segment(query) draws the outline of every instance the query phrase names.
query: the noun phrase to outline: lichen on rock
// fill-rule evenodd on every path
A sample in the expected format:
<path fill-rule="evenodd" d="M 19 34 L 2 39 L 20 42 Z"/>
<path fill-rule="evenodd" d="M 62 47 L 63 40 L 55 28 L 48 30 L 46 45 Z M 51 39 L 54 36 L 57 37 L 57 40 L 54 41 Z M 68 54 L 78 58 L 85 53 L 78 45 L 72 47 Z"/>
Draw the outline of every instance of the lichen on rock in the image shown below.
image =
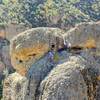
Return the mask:
<path fill-rule="evenodd" d="M 67 100 L 65 99 L 69 100 L 73 100 L 71 99 L 76 100 L 88 100 L 87 95 L 87 89 L 86 84 L 84 80 L 82 75 L 78 69 L 84 69 L 85 65 L 83 63 L 82 65 L 82 60 L 80 60 L 80 58 L 74 56 L 70 58 L 66 61 L 65 59 L 65 62 L 61 64 L 60 64 L 54 68 L 48 76 L 49 77 L 46 77 L 44 81 L 42 81 L 40 88 L 41 91 L 40 100 Z"/>

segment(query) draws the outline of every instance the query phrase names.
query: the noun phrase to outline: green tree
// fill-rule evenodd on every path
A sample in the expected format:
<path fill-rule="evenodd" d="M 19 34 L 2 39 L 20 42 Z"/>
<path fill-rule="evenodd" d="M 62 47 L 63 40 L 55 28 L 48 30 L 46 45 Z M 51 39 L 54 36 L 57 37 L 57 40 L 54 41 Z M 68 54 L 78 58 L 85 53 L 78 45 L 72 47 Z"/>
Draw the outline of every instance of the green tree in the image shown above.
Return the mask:
<path fill-rule="evenodd" d="M 81 0 L 79 1 L 81 2 L 76 3 L 78 9 L 82 10 L 81 11 L 89 16 L 90 16 L 91 20 L 96 21 L 100 20 L 100 0 L 84 0 L 84 2 Z"/>
<path fill-rule="evenodd" d="M 2 0 L 2 4 L 0 4 L 0 23 L 22 23 L 32 25 L 33 27 L 44 26 L 62 27 L 64 26 L 65 27 L 70 25 L 73 26 L 78 23 L 83 22 L 91 21 L 91 20 L 95 21 L 100 20 L 100 0 L 66 0 Z"/>
<path fill-rule="evenodd" d="M 63 26 L 67 26 L 68 24 L 71 25 L 75 25 L 76 23 L 89 21 L 90 20 L 88 15 L 85 14 L 78 9 L 73 5 L 78 2 L 80 1 L 78 0 L 72 0 L 68 2 L 63 0 L 46 0 L 46 2 L 42 5 L 40 15 L 41 15 L 47 19 L 48 26 L 56 26 L 61 27 L 61 25 Z"/>

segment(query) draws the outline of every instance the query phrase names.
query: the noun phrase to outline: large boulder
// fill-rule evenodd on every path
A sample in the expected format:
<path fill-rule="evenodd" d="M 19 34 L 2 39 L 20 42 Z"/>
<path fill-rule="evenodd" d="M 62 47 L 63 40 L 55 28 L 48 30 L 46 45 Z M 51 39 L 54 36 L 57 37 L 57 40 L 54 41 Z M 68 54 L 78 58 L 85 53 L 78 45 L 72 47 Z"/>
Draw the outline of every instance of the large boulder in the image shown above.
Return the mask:
<path fill-rule="evenodd" d="M 24 31 L 30 28 L 31 26 L 29 28 L 29 24 L 28 26 L 22 24 L 18 24 L 12 23 L 13 24 L 9 24 L 5 25 L 7 24 L 0 25 L 0 57 L 2 57 L 2 61 L 5 65 L 9 71 L 11 73 L 13 70 L 11 63 L 11 61 L 9 53 L 9 45 L 8 45 L 10 40 L 16 35 L 20 34 L 19 33 Z"/>
<path fill-rule="evenodd" d="M 100 67 L 99 69 L 100 64 L 100 60 L 99 60 L 97 55 L 95 55 L 91 54 L 92 49 L 92 47 L 95 52 L 94 48 L 98 48 L 99 50 L 99 34 L 100 30 L 95 27 L 97 36 L 91 35 L 91 30 L 87 31 L 89 33 L 85 34 L 84 31 L 84 27 L 83 29 L 84 26 L 87 30 L 92 27 L 98 24 L 100 22 L 92 24 L 89 25 L 85 23 L 85 24 L 77 26 L 66 34 L 61 30 L 57 28 L 34 28 L 26 31 L 20 34 L 11 40 L 10 52 L 12 65 L 16 69 L 17 73 L 14 73 L 6 78 L 4 82 L 4 89 L 3 96 L 4 100 L 9 100 L 9 98 L 12 100 L 20 100 L 20 94 L 22 100 L 74 100 L 99 100 L 100 96 L 99 97 L 100 85 Z M 57 49 L 63 46 L 63 40 L 64 36 L 67 41 L 71 42 L 72 46 L 76 46 L 76 48 L 78 44 L 81 48 L 83 46 L 84 50 L 83 48 L 80 53 L 76 54 L 69 53 L 65 51 L 63 51 L 60 55 L 60 57 L 59 64 L 55 65 L 54 67 L 50 66 L 50 65 L 47 59 L 47 54 L 52 44 L 55 44 L 56 48 Z M 22 92 L 16 93 L 16 87 L 19 83 L 20 81 L 22 85 L 23 84 L 25 83 L 25 87 L 20 88 L 25 92 Z M 76 27 L 77 27 L 81 29 L 78 31 Z M 20 86 L 18 85 L 18 91 Z M 86 24 L 89 28 L 87 29 Z M 80 31 L 80 36 L 78 32 L 79 32 Z M 96 44 L 96 40 L 97 38 L 97 42 Z M 23 79 L 25 80 L 23 83 Z M 13 84 L 14 82 L 14 86 L 13 88 Z M 13 94 L 11 97 L 11 93 Z M 10 84 L 5 84 L 8 83 Z"/>
<path fill-rule="evenodd" d="M 47 60 L 47 54 L 52 44 L 54 44 L 56 48 L 56 49 L 62 46 L 63 46 L 63 38 L 62 34 L 64 34 L 65 33 L 61 30 L 57 28 L 34 28 L 29 30 L 28 30 L 20 34 L 11 40 L 10 52 L 11 58 L 11 62 L 13 66 L 16 70 L 17 72 L 23 76 L 26 76 L 29 81 L 27 89 L 27 93 L 25 97 L 25 100 L 35 100 L 37 96 L 37 90 L 41 81 L 44 79 L 51 70 L 53 68 L 49 63 Z M 12 81 L 14 81 L 13 79 Z"/>
<path fill-rule="evenodd" d="M 88 48 L 95 47 L 100 49 L 100 22 L 90 22 L 88 23 L 83 23 L 76 25 L 76 27 L 71 29 L 65 34 L 64 35 L 69 42 L 73 45 L 80 45 L 86 48 Z"/>
<path fill-rule="evenodd" d="M 48 75 L 52 69 L 57 65 L 55 63 L 55 66 L 50 66 L 52 65 L 48 62 L 47 55 L 46 55 L 39 60 L 37 61 L 39 62 L 34 63 L 30 69 L 28 73 L 29 73 L 30 76 L 31 74 L 31 78 L 29 80 L 28 95 L 26 95 L 27 99 L 25 100 L 33 100 L 31 99 L 35 100 L 39 100 L 37 99 L 39 95 L 39 93 L 38 89 L 41 82 L 47 75 L 48 77 Z M 63 59 L 67 57 L 67 53 L 68 52 L 64 51 L 61 53 L 61 57 L 60 55 L 59 59 Z"/>
<path fill-rule="evenodd" d="M 27 73 L 29 69 L 32 65 L 34 63 L 40 59 L 42 57 L 48 52 L 50 47 L 52 43 L 55 44 L 56 47 L 61 46 L 63 42 L 62 43 L 63 39 L 62 34 L 64 33 L 63 31 L 57 28 L 45 28 L 41 27 L 43 28 L 34 28 L 26 31 L 20 34 L 14 38 L 12 39 L 11 44 L 10 53 L 11 57 L 11 61 L 13 66 L 16 70 L 16 71 L 22 75 L 26 75 L 26 73 Z"/>
<path fill-rule="evenodd" d="M 47 77 L 43 80 L 40 86 L 40 95 L 39 100 L 95 100 L 96 98 L 97 91 L 98 81 L 97 77 L 100 75 L 100 71 L 99 68 L 95 68 L 91 62 L 87 59 L 84 59 L 84 57 L 77 55 L 73 56 L 70 56 L 69 59 L 62 61 L 62 63 L 55 67 Z"/>
<path fill-rule="evenodd" d="M 3 89 L 3 100 L 25 100 L 25 96 L 27 92 L 28 81 L 26 77 L 22 76 L 21 75 L 17 73 L 14 73 L 10 75 L 5 79 Z"/>
<path fill-rule="evenodd" d="M 49 63 L 47 60 L 47 55 L 44 56 L 32 65 L 28 73 L 29 76 L 27 77 L 28 83 L 27 87 L 25 91 L 26 91 L 26 95 L 24 95 L 24 97 L 25 99 L 23 100 L 36 100 L 39 94 L 38 91 L 39 86 L 41 82 L 49 73 L 53 68 Z M 5 79 L 5 82 L 6 84 L 6 80 L 8 82 L 12 81 L 13 82 L 9 84 L 15 83 L 14 85 L 16 85 L 20 82 L 18 81 L 23 81 L 23 78 L 21 79 L 22 76 L 21 75 L 17 73 L 17 74 L 15 73 L 9 76 Z M 8 87 L 7 86 L 6 88 L 4 83 L 4 94 L 5 96 L 5 92 L 8 90 L 6 89 L 9 88 L 9 91 L 12 90 L 16 91 L 15 90 L 15 88 L 13 87 L 8 86 Z M 62 52 L 62 54 L 61 59 L 65 58 L 67 54 L 67 52 L 66 51 Z M 17 80 L 16 83 L 15 82 L 15 78 L 11 79 L 13 78 L 10 76 L 17 77 L 18 82 Z M 6 94 L 7 97 L 6 100 L 10 100 L 8 98 L 10 94 Z M 11 100 L 13 100 L 12 98 Z M 16 98 L 15 100 L 17 100 Z M 18 100 L 20 100 L 19 98 Z"/>

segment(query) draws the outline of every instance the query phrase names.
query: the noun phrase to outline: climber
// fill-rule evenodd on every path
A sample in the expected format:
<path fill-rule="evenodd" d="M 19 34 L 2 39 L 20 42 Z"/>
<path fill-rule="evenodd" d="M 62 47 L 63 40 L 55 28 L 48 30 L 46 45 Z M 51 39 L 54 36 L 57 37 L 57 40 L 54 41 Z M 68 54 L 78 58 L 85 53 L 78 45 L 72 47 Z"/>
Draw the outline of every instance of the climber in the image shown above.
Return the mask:
<path fill-rule="evenodd" d="M 56 64 L 57 64 L 57 63 L 59 60 L 59 56 L 55 48 L 55 45 L 53 44 L 52 43 L 51 48 L 48 54 L 48 60 L 50 64 L 52 67 Z"/>
<path fill-rule="evenodd" d="M 64 46 L 62 48 L 58 49 L 58 51 L 59 53 L 65 50 L 69 51 L 71 47 L 71 43 L 64 39 Z"/>
<path fill-rule="evenodd" d="M 48 61 L 49 61 L 51 66 L 55 65 L 54 64 L 54 56 L 55 46 L 56 45 L 52 44 L 50 50 L 48 54 Z"/>

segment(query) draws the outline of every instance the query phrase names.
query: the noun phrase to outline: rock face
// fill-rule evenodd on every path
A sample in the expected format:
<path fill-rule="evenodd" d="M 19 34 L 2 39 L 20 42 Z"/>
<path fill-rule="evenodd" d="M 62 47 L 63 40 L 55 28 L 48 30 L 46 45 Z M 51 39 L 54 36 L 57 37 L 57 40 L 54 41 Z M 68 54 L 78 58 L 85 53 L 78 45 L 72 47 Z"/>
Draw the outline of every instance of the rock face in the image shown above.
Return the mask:
<path fill-rule="evenodd" d="M 48 77 L 47 76 L 43 82 L 42 80 L 41 87 L 41 93 L 40 100 L 88 100 L 87 93 L 87 87 L 82 75 L 80 71 L 80 70 L 85 69 L 83 68 L 87 65 L 83 64 L 82 65 L 83 61 L 79 59 L 81 58 L 75 57 L 71 57 L 67 62 L 67 60 L 57 66 L 52 70 Z"/>
<path fill-rule="evenodd" d="M 75 26 L 77 27 L 73 28 L 70 30 L 64 35 L 68 41 L 71 41 L 69 42 L 73 45 L 80 45 L 88 48 L 95 47 L 100 49 L 100 22 L 92 22 L 88 23 L 83 23 Z"/>
<path fill-rule="evenodd" d="M 97 23 L 92 23 L 94 24 L 88 23 L 82 24 L 77 26 L 73 29 L 71 29 L 68 33 L 64 33 L 62 30 L 54 28 L 34 28 L 30 30 L 24 32 L 15 37 L 11 42 L 10 51 L 11 58 L 12 64 L 16 70 L 18 72 L 12 74 L 5 79 L 4 83 L 3 96 L 3 100 L 99 100 L 100 98 L 100 67 L 99 69 L 100 63 L 100 57 L 97 51 L 98 50 L 99 52 L 99 43 L 100 37 L 99 22 Z M 61 52 L 59 55 L 60 56 L 59 63 L 52 67 L 48 62 L 47 58 L 48 50 L 50 49 L 51 45 L 51 44 L 55 44 L 56 48 L 57 49 L 61 47 L 63 47 L 63 42 L 64 42 L 63 38 L 71 42 L 72 46 L 77 46 L 78 45 L 84 48 L 77 54 L 73 53 L 69 53 L 66 51 Z M 95 35 L 93 34 L 95 31 Z M 16 89 L 17 86 L 17 91 Z"/>
<path fill-rule="evenodd" d="M 3 92 L 4 90 L 3 95 L 4 93 L 3 97 L 3 100 L 25 100 L 25 96 L 27 91 L 25 90 L 27 90 L 28 82 L 27 78 L 20 75 L 21 74 L 15 73 L 11 75 L 7 78 L 6 79 L 4 82 L 4 88 Z"/>
<path fill-rule="evenodd" d="M 25 75 L 34 62 L 38 60 L 48 52 L 51 45 L 51 44 L 55 44 L 57 47 L 58 45 L 61 46 L 62 44 L 61 45 L 63 38 L 62 36 L 63 32 L 62 30 L 53 28 L 34 28 L 36 29 L 32 29 L 24 32 L 20 34 L 11 41 L 11 48 L 10 52 L 11 56 L 11 60 L 12 64 L 16 70 L 18 72 L 23 75 Z M 61 43 L 57 43 L 57 42 L 61 42 Z"/>
<path fill-rule="evenodd" d="M 38 89 L 41 82 L 49 73 L 53 68 L 53 66 L 51 66 L 49 62 L 47 60 L 47 55 L 45 55 L 45 56 L 38 61 L 38 62 L 33 64 L 29 71 L 29 75 L 31 75 L 31 78 L 29 83 L 28 92 L 29 92 L 27 96 L 26 95 L 27 99 L 25 100 L 33 100 L 31 99 L 36 100 L 34 99 L 39 100 L 37 99 L 39 94 L 39 93 Z M 67 52 L 65 51 L 66 52 L 62 52 L 61 58 L 62 60 L 65 56 L 66 54 L 67 56 Z"/>
<path fill-rule="evenodd" d="M 59 29 L 53 28 L 37 28 L 33 29 L 26 31 L 25 32 L 20 34 L 11 41 L 11 50 L 10 52 L 11 56 L 11 60 L 12 64 L 16 70 L 16 71 L 22 75 L 27 77 L 29 81 L 28 94 L 29 95 L 26 95 L 27 100 L 35 99 L 37 88 L 42 80 L 43 80 L 45 76 L 49 73 L 52 68 L 52 66 L 50 66 L 47 60 L 47 54 L 46 54 L 49 50 L 52 44 L 54 44 L 56 47 L 57 48 L 62 46 L 63 44 L 63 36 L 62 38 L 63 31 Z M 29 76 L 31 76 L 31 80 L 30 78 Z"/>
<path fill-rule="evenodd" d="M 100 75 L 99 68 L 98 69 L 93 66 L 91 66 L 93 65 L 88 63 L 88 62 L 92 63 L 91 62 L 85 59 L 81 56 L 76 55 L 74 56 L 70 56 L 69 59 L 64 60 L 63 63 L 62 63 L 55 67 L 47 77 L 42 82 L 40 86 L 40 92 L 41 94 L 39 100 L 96 100 L 95 96 L 96 94 L 96 90 L 97 82 L 100 82 L 97 79 L 98 76 Z"/>
<path fill-rule="evenodd" d="M 19 24 L 21 25 L 16 24 L 9 24 L 7 25 L 0 25 L 0 59 L 2 59 L 2 64 L 3 62 L 6 68 L 7 66 L 8 71 L 11 73 L 13 70 L 11 63 L 10 55 L 9 54 L 9 44 L 8 46 L 9 43 L 8 42 L 16 35 L 18 35 L 18 33 L 22 32 L 30 28 L 24 25 Z M 1 68 L 0 66 L 0 70 L 3 70 Z M 2 73 L 0 73 L 1 75 L 2 77 Z"/>

